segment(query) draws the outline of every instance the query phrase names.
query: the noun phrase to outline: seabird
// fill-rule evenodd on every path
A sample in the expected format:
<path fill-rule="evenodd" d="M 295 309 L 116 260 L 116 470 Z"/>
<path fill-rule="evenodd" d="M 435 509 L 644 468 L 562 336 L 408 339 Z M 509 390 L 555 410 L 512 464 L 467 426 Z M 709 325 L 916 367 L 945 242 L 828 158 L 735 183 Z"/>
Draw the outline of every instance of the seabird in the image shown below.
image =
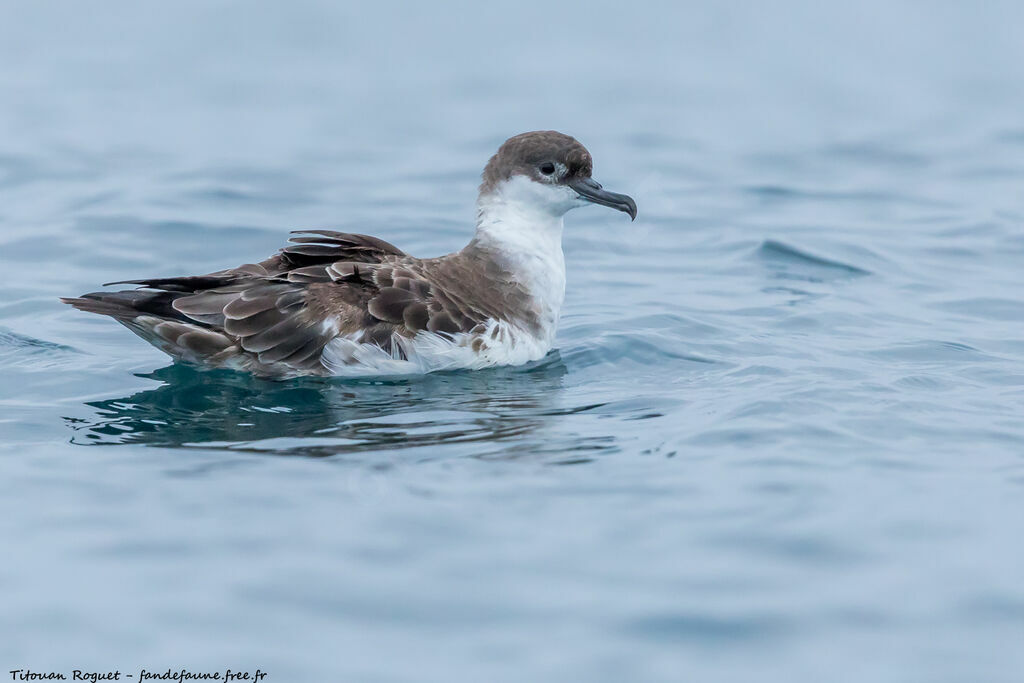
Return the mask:
<path fill-rule="evenodd" d="M 417 259 L 379 238 L 324 230 L 295 231 L 288 245 L 267 260 L 205 275 L 123 281 L 108 284 L 134 284 L 138 289 L 90 293 L 61 300 L 83 311 L 110 316 L 177 360 L 206 367 L 233 368 L 266 377 L 392 375 L 522 364 L 542 358 L 552 347 L 565 288 L 565 268 L 561 243 L 564 213 L 592 202 L 637 216 L 633 198 L 605 190 L 592 177 L 592 156 L 575 138 L 552 130 L 523 133 L 508 139 L 486 165 L 479 190 L 475 236 L 463 250 L 437 258 Z"/>

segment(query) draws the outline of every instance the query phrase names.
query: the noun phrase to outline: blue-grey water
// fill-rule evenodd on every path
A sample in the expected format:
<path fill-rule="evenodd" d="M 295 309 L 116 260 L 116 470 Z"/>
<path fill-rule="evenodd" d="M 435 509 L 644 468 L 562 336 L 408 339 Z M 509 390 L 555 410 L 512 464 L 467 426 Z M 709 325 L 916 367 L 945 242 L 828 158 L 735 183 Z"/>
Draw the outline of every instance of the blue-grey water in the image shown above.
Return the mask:
<path fill-rule="evenodd" d="M 1019 681 L 1024 674 L 1024 137 L 1024 8 L 1017 2 L 588 3 L 5 2 L 0 7 L 0 670 L 264 669 L 274 681 Z M 590 147 L 601 183 L 638 200 L 639 220 L 594 207 L 568 215 L 564 243 L 570 281 L 555 353 L 530 367 L 384 381 L 265 381 L 180 367 L 118 325 L 57 303 L 116 279 L 209 272 L 271 255 L 295 228 L 329 228 L 378 235 L 419 256 L 458 250 L 470 237 L 479 170 L 506 136 L 540 127 L 566 131 Z"/>

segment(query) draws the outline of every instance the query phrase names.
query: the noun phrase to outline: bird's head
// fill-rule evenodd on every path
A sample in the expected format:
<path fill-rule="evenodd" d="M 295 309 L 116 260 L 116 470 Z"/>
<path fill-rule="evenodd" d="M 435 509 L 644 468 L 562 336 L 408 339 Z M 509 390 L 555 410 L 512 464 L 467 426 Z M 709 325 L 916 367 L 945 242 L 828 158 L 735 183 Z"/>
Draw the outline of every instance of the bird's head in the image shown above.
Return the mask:
<path fill-rule="evenodd" d="M 589 204 L 607 206 L 629 214 L 632 220 L 636 218 L 637 208 L 635 201 L 629 196 L 608 191 L 592 178 L 593 159 L 585 147 L 572 137 L 555 131 L 536 131 L 517 135 L 505 141 L 484 169 L 480 193 L 481 205 L 496 198 L 560 218 L 570 209 Z"/>

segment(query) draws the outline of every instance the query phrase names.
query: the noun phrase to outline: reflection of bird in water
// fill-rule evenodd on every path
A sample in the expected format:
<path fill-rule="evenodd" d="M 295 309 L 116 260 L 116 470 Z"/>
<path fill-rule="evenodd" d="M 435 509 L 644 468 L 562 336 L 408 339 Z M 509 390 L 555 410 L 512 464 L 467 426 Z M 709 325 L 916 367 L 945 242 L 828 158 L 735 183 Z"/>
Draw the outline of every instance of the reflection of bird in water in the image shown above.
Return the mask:
<path fill-rule="evenodd" d="M 384 380 L 328 381 L 317 379 L 299 379 L 285 384 L 227 371 L 201 371 L 182 365 L 170 365 L 142 377 L 161 381 L 163 385 L 125 397 L 86 403 L 96 412 L 93 419 L 65 418 L 74 431 L 73 444 L 139 444 L 168 447 L 226 448 L 284 455 L 324 456 L 363 451 L 406 448 L 456 442 L 501 442 L 515 438 L 516 449 L 528 447 L 529 435 L 559 412 L 552 406 L 567 370 L 555 353 L 539 363 L 518 368 L 497 368 L 476 373 L 441 373 L 412 378 Z M 497 446 L 496 456 L 506 448 Z"/>
<path fill-rule="evenodd" d="M 238 369 L 269 377 L 410 375 L 437 371 L 525 364 L 543 358 L 552 347 L 565 289 L 565 269 L 562 248 L 563 215 L 571 209 L 591 203 L 611 207 L 636 217 L 636 203 L 627 196 L 607 191 L 591 177 L 591 154 L 574 138 L 552 131 L 521 134 L 506 141 L 486 166 L 478 199 L 475 236 L 463 250 L 437 258 L 418 259 L 379 239 L 363 235 L 314 230 L 292 239 L 293 243 L 265 261 L 207 275 L 127 281 L 144 289 L 91 293 L 64 301 L 84 311 L 110 316 L 176 359 L 210 367 Z"/>

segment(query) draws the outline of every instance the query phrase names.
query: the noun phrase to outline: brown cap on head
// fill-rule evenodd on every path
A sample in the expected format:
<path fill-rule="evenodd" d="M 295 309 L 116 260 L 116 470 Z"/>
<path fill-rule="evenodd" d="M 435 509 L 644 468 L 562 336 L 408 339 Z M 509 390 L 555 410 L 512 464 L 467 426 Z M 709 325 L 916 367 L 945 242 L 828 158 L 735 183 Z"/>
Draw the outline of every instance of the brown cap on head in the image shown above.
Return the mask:
<path fill-rule="evenodd" d="M 590 177 L 592 170 L 592 158 L 586 148 L 573 137 L 554 131 L 535 131 L 517 135 L 506 140 L 485 167 L 482 178 L 481 192 L 489 191 L 501 181 L 518 174 L 532 177 L 537 174 L 537 169 L 545 163 L 562 164 L 567 171 L 567 177 Z"/>
<path fill-rule="evenodd" d="M 636 219 L 637 209 L 635 201 L 629 196 L 608 191 L 592 178 L 592 157 L 585 147 L 572 137 L 555 131 L 536 131 L 518 135 L 508 139 L 490 160 L 483 172 L 483 181 L 480 187 L 481 197 L 491 192 L 503 181 L 517 175 L 522 175 L 534 181 L 556 187 L 567 187 L 576 192 L 580 200 L 610 207 L 629 214 L 632 219 Z"/>

